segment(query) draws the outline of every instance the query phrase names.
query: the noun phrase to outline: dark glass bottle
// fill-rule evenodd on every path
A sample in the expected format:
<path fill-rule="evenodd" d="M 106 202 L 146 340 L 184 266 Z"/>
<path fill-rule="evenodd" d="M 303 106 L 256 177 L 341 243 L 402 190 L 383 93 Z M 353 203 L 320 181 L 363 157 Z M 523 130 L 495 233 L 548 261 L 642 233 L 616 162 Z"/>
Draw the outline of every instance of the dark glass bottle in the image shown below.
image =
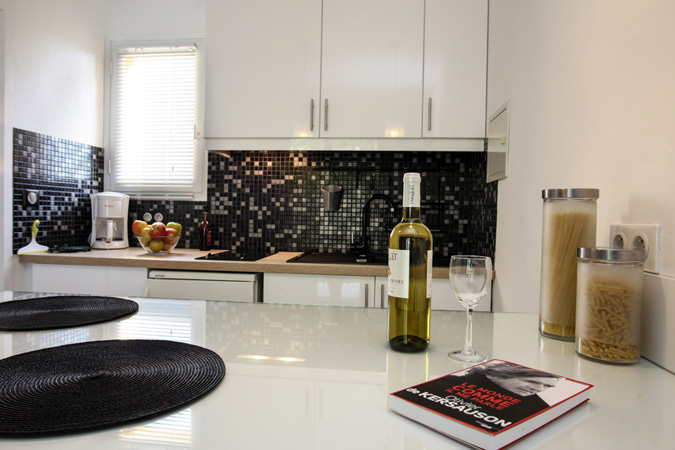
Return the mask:
<path fill-rule="evenodd" d="M 199 250 L 206 251 L 212 249 L 212 234 L 211 225 L 208 217 L 209 213 L 205 211 L 203 213 L 203 220 L 199 224 Z"/>

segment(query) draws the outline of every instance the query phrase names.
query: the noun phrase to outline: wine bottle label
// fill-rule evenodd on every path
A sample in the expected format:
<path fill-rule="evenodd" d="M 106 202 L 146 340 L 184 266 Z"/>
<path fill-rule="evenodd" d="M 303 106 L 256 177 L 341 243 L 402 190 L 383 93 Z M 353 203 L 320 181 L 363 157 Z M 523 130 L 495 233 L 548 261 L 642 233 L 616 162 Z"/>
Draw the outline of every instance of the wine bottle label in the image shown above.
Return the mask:
<path fill-rule="evenodd" d="M 420 186 L 419 182 L 404 182 L 403 203 L 403 207 L 420 208 Z"/>
<path fill-rule="evenodd" d="M 391 249 L 390 247 L 388 255 L 388 267 L 389 271 L 388 280 L 388 295 L 391 296 L 401 298 L 408 298 L 409 292 L 409 274 L 410 250 Z"/>
<path fill-rule="evenodd" d="M 428 250 L 427 253 L 427 298 L 431 298 L 432 294 L 432 268 L 433 250 Z"/>

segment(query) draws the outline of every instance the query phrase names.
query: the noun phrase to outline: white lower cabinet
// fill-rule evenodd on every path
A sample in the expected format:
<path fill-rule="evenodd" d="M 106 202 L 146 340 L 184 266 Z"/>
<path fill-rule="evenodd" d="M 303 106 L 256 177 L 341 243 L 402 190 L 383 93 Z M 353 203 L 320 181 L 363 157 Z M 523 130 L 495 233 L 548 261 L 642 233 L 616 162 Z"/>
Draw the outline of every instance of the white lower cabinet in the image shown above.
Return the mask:
<path fill-rule="evenodd" d="M 376 305 L 375 288 L 375 277 L 328 275 L 288 274 L 265 273 L 264 277 L 263 290 L 263 303 L 277 303 L 307 305 L 349 306 L 356 307 L 380 307 Z"/>
<path fill-rule="evenodd" d="M 432 297 L 431 306 L 432 310 L 440 310 L 463 311 L 464 309 L 452 291 L 449 279 L 435 278 L 432 281 Z M 387 285 L 388 279 L 385 277 L 376 277 L 376 292 L 380 303 L 386 308 L 388 307 Z M 491 296 L 490 292 L 476 309 L 476 311 L 490 311 L 491 307 Z"/>
<path fill-rule="evenodd" d="M 266 273 L 264 277 L 264 286 L 263 303 L 277 303 L 311 305 L 349 306 L 384 308 L 388 306 L 387 297 L 387 277 L 292 274 L 278 274 Z M 449 279 L 439 279 L 435 278 L 432 282 L 432 310 L 453 310 L 460 311 L 464 310 L 452 291 Z M 486 297 L 475 311 L 491 311 L 491 296 L 489 292 Z"/>
<path fill-rule="evenodd" d="M 145 285 L 147 277 L 147 269 L 141 268 L 98 266 L 62 265 L 54 264 L 30 264 L 30 284 L 32 292 L 42 292 L 70 294 L 108 295 L 145 297 Z"/>

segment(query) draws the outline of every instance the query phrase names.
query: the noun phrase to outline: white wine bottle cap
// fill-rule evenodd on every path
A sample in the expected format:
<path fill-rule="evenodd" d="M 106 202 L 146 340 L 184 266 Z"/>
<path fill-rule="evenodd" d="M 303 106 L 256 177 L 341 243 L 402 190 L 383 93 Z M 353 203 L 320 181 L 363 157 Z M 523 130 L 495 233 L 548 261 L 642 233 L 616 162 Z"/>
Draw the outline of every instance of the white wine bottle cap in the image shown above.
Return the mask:
<path fill-rule="evenodd" d="M 404 176 L 404 183 L 420 183 L 421 181 L 421 177 L 419 173 L 405 173 Z"/>
<path fill-rule="evenodd" d="M 420 208 L 420 189 L 421 177 L 419 173 L 404 173 L 404 184 L 403 207 L 407 207 Z"/>

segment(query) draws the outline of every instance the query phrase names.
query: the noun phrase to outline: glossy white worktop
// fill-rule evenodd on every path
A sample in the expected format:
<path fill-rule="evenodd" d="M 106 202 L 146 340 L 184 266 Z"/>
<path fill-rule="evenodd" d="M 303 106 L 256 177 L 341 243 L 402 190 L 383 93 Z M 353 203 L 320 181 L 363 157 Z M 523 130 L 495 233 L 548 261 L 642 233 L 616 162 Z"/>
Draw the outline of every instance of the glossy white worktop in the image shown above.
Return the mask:
<path fill-rule="evenodd" d="M 432 311 L 430 350 L 421 354 L 404 355 L 389 350 L 385 344 L 386 310 L 373 309 L 146 299 L 135 299 L 140 305 L 139 313 L 122 320 L 78 328 L 37 332 L 0 332 L 0 358 L 55 345 L 103 339 L 154 338 L 180 340 L 212 349 L 223 358 L 227 371 L 224 380 L 214 390 L 188 408 L 160 418 L 93 432 L 38 439 L 0 439 L 0 449 L 13 449 L 277 449 L 386 449 L 425 450 L 467 447 L 387 410 L 386 393 L 466 367 L 446 357 L 448 351 L 462 346 L 464 317 L 460 312 Z M 474 325 L 474 346 L 496 358 L 504 359 L 594 384 L 589 402 L 516 444 L 513 448 L 575 449 L 580 448 L 647 449 L 670 448 L 675 440 L 675 375 L 647 361 L 627 366 L 603 364 L 576 356 L 572 344 L 543 338 L 537 332 L 537 315 L 509 313 L 476 313 Z M 5 291 L 3 300 L 13 299 L 13 294 Z"/>

